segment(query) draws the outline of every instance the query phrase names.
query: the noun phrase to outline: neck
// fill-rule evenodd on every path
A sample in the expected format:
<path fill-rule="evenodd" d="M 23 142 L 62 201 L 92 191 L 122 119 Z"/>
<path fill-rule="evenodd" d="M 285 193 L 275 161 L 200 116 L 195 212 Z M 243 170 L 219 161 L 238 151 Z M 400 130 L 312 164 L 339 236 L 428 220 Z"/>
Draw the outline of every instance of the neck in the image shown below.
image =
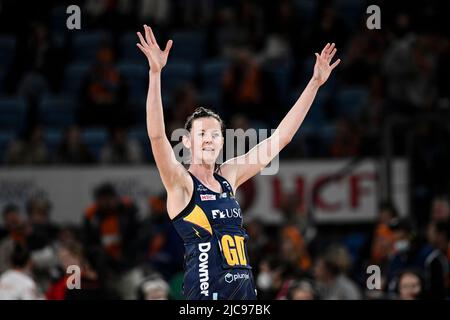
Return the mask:
<path fill-rule="evenodd" d="M 189 171 L 199 179 L 202 181 L 209 182 L 214 181 L 214 171 L 215 167 L 214 164 L 191 164 L 188 170 Z"/>

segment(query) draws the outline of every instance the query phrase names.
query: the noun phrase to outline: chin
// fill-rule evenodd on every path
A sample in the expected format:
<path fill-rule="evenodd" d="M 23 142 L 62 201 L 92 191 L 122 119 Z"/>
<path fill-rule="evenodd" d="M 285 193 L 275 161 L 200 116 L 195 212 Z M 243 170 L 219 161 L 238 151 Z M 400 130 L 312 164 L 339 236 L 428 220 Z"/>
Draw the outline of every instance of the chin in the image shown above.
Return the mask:
<path fill-rule="evenodd" d="M 216 158 L 207 157 L 203 157 L 202 159 L 202 163 L 208 165 L 214 165 L 216 161 Z"/>

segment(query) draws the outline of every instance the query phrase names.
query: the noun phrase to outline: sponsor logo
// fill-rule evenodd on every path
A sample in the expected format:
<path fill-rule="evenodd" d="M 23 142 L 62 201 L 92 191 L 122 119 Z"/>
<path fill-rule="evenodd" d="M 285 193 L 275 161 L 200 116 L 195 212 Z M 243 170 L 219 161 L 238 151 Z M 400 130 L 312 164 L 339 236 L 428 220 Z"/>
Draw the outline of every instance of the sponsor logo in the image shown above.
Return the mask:
<path fill-rule="evenodd" d="M 211 245 L 208 241 L 207 243 L 202 243 L 198 244 L 198 248 L 200 252 L 199 259 L 199 272 L 200 286 L 201 294 L 205 296 L 209 296 L 209 270 L 208 266 L 209 256 L 208 252 L 210 251 Z"/>
<path fill-rule="evenodd" d="M 207 189 L 203 186 L 203 185 L 199 184 L 197 188 L 198 193 L 199 192 L 204 192 L 209 190 Z"/>
<path fill-rule="evenodd" d="M 242 280 L 249 280 L 249 275 L 244 273 L 239 273 L 235 274 L 227 273 L 225 276 L 225 281 L 228 283 L 232 283 L 233 281 Z"/>
<path fill-rule="evenodd" d="M 242 218 L 241 213 L 241 209 L 239 208 L 231 208 L 233 209 L 217 210 L 211 210 L 213 219 L 220 218 L 222 219 L 227 218 Z"/>
<path fill-rule="evenodd" d="M 202 194 L 200 195 L 201 201 L 211 201 L 216 200 L 216 195 L 206 194 Z"/>

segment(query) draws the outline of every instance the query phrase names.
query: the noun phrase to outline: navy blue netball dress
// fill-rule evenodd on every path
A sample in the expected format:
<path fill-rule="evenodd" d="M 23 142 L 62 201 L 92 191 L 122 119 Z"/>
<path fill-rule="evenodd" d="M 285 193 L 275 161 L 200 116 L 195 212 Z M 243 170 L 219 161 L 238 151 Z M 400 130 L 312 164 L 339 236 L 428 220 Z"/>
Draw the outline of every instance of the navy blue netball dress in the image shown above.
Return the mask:
<path fill-rule="evenodd" d="M 246 248 L 248 236 L 242 225 L 243 223 L 241 208 L 236 200 L 231 187 L 227 180 L 214 172 L 214 178 L 218 180 L 222 188 L 222 192 L 218 193 L 206 188 L 195 176 L 190 173 L 194 184 L 193 195 L 187 207 L 173 219 L 174 226 L 184 242 L 185 250 L 183 293 L 186 299 L 191 300 L 256 300 L 256 289 Z"/>

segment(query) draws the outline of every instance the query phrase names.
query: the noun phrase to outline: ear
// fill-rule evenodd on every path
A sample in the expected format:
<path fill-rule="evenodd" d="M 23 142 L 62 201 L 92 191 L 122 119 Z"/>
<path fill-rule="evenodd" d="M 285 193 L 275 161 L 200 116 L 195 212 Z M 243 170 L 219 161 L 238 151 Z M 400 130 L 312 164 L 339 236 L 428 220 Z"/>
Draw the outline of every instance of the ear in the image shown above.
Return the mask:
<path fill-rule="evenodd" d="M 190 137 L 186 135 L 183 135 L 182 138 L 182 142 L 184 146 L 185 147 L 189 149 L 191 148 L 191 144 Z"/>

